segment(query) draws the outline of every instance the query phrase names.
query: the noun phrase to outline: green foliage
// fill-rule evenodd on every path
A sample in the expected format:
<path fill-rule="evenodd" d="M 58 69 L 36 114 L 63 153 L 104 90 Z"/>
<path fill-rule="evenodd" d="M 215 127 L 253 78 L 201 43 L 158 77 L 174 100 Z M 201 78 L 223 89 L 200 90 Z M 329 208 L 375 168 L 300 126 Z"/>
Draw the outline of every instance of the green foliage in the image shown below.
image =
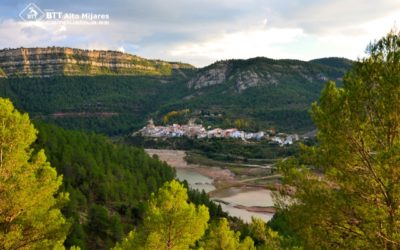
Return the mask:
<path fill-rule="evenodd" d="M 134 231 L 130 231 L 126 237 L 120 242 L 116 244 L 117 245 L 113 248 L 111 249 L 116 250 L 126 250 L 135 249 L 139 249 L 139 247 L 137 241 L 137 233 L 133 230 Z"/>
<path fill-rule="evenodd" d="M 331 67 L 333 67 L 340 70 L 345 74 L 352 65 L 353 63 L 354 62 L 345 58 L 331 57 L 328 58 L 323 58 L 311 60 L 310 62 L 319 64 Z"/>
<path fill-rule="evenodd" d="M 91 205 L 88 216 L 87 229 L 90 240 L 94 240 L 90 245 L 104 246 L 105 248 L 109 248 L 115 244 L 115 242 L 121 240 L 124 234 L 123 230 L 123 226 L 118 213 L 112 216 L 110 215 L 108 210 L 106 207 L 99 205 Z"/>
<path fill-rule="evenodd" d="M 196 74 L 201 75 L 206 70 L 216 66 L 212 65 L 200 70 L 186 69 L 173 70 L 160 66 L 163 76 L 147 75 L 124 76 L 124 72 L 118 72 L 111 75 L 93 76 L 56 76 L 45 78 L 16 78 L 0 79 L 0 96 L 10 98 L 19 109 L 30 113 L 32 117 L 48 120 L 69 129 L 82 129 L 110 135 L 118 135 L 130 133 L 144 125 L 149 117 L 153 117 L 158 123 L 162 122 L 162 117 L 172 111 L 190 109 L 197 120 L 207 126 L 232 127 L 238 119 L 245 121 L 235 125 L 253 130 L 264 129 L 273 127 L 283 131 L 307 131 L 314 128 L 307 111 L 310 104 L 317 99 L 326 77 L 340 80 L 349 62 L 343 59 L 329 58 L 319 62 L 304 62 L 292 60 L 273 60 L 265 58 L 255 58 L 247 60 L 235 60 L 226 62 L 232 69 L 228 72 L 227 80 L 222 84 L 199 89 L 189 89 L 187 84 Z M 267 82 L 261 86 L 249 88 L 240 92 L 234 87 L 242 72 L 255 72 L 260 75 L 276 74 L 276 82 Z M 180 122 L 188 120 L 187 115 L 173 117 L 173 122 Z M 87 71 L 93 69 L 77 69 Z"/>
<path fill-rule="evenodd" d="M 211 220 L 223 217 L 228 217 L 228 215 L 226 212 L 222 211 L 222 209 L 221 205 L 216 203 L 211 200 L 210 199 L 208 195 L 204 190 L 200 191 L 193 189 L 189 189 L 187 182 L 185 180 L 184 185 L 187 190 L 189 199 L 193 204 L 198 205 L 204 205 L 208 208 Z"/>
<path fill-rule="evenodd" d="M 26 78 L 16 78 L 0 79 L 0 95 L 11 99 L 19 109 L 29 112 L 32 117 L 41 119 L 61 125 L 65 128 L 72 129 L 87 130 L 110 135 L 127 134 L 143 126 L 149 114 L 157 111 L 158 107 L 174 98 L 181 98 L 188 92 L 184 84 L 185 78 L 174 73 L 170 76 L 161 77 L 151 76 L 118 76 L 74 77 Z M 185 74 L 190 75 L 190 70 Z"/>
<path fill-rule="evenodd" d="M 143 218 L 143 211 L 144 201 L 166 181 L 173 179 L 175 173 L 168 165 L 150 157 L 141 149 L 111 143 L 107 138 L 99 135 L 75 131 L 64 130 L 56 126 L 39 123 L 37 126 L 39 130 L 39 135 L 35 148 L 44 148 L 51 164 L 57 168 L 58 173 L 63 174 L 64 178 L 61 190 L 70 192 L 70 203 L 63 209 L 63 213 L 68 217 L 72 218 L 73 222 L 72 230 L 66 241 L 67 246 L 75 245 L 85 249 L 102 248 L 112 245 L 121 238 L 124 230 L 131 230 L 131 226 L 140 223 Z"/>
<path fill-rule="evenodd" d="M 400 97 L 400 33 L 393 31 L 367 48 L 370 56 L 357 62 L 344 79 L 344 88 L 337 88 L 333 82 L 329 82 L 322 94 L 319 103 L 313 105 L 312 115 L 318 130 L 318 145 L 314 147 L 305 147 L 301 158 L 284 162 L 281 167 L 285 175 L 285 183 L 293 187 L 293 202 L 288 205 L 287 218 L 296 236 L 302 240 L 306 249 L 397 249 L 400 244 L 400 177 L 400 166 L 398 161 L 400 153 Z"/>
<path fill-rule="evenodd" d="M 288 213 L 286 210 L 278 210 L 274 215 L 272 219 L 267 223 L 268 228 L 273 231 L 278 232 L 279 235 L 281 248 L 286 249 L 297 249 L 299 250 L 304 248 L 302 246 L 303 244 L 301 240 L 296 234 L 293 230 L 292 226 L 290 223 Z"/>
<path fill-rule="evenodd" d="M 267 227 L 264 221 L 253 217 L 250 226 L 250 235 L 254 240 L 257 247 L 257 249 L 270 250 L 282 249 L 281 244 L 283 240 L 282 236 L 280 236 L 278 232 L 273 231 L 271 228 Z"/>
<path fill-rule="evenodd" d="M 188 116 L 188 115 L 190 112 L 190 110 L 188 109 L 182 109 L 184 110 L 175 111 L 171 111 L 162 117 L 164 118 L 162 119 L 164 124 L 174 123 L 178 123 L 182 124 L 187 122 Z"/>
<path fill-rule="evenodd" d="M 68 249 L 70 250 L 80 250 L 82 249 L 76 246 L 73 246 Z"/>
<path fill-rule="evenodd" d="M 242 249 L 255 250 L 254 243 L 252 239 L 247 236 L 244 241 L 240 243 L 240 232 L 235 232 L 230 229 L 228 221 L 226 218 L 222 218 L 217 222 L 213 222 L 210 226 L 209 230 L 202 241 L 200 243 L 201 248 L 205 250 L 237 250 Z"/>
<path fill-rule="evenodd" d="M 57 193 L 62 181 L 62 179 L 50 165 L 42 149 L 33 155 L 31 145 L 35 141 L 37 132 L 31 123 L 27 114 L 22 114 L 17 111 L 9 100 L 0 98 L 0 221 L 0 249 L 41 249 L 60 248 L 65 240 L 69 225 L 61 213 L 60 208 L 68 199 L 68 193 Z"/>
<path fill-rule="evenodd" d="M 152 138 L 148 138 L 137 136 L 128 136 L 124 138 L 124 143 L 131 145 L 147 148 L 158 148 L 163 149 L 163 148 L 183 150 L 191 151 L 204 156 L 213 160 L 226 161 L 249 162 L 253 159 L 267 159 L 271 160 L 295 155 L 298 151 L 298 144 L 282 147 L 277 144 L 270 144 L 267 140 L 255 141 L 251 143 L 245 143 L 239 139 L 215 138 L 194 139 L 185 137 L 177 138 L 171 138 L 160 140 L 155 140 Z M 191 161 L 190 157 L 186 160 Z"/>
<path fill-rule="evenodd" d="M 188 199 L 187 192 L 183 186 L 176 181 L 171 181 L 158 191 L 157 195 L 152 195 L 145 218 L 144 226 L 146 231 L 148 232 L 146 244 L 151 249 L 186 249 L 193 244 L 204 234 L 209 218 L 208 210 L 203 204 L 197 207 L 193 204 L 188 203 Z"/>
<path fill-rule="evenodd" d="M 243 130 L 248 128 L 249 126 L 249 122 L 247 120 L 243 119 L 236 119 L 233 124 L 234 124 L 234 127 L 240 130 Z"/>
<path fill-rule="evenodd" d="M 324 59 L 324 63 L 306 62 L 291 60 L 274 60 L 266 58 L 253 58 L 248 60 L 232 60 L 217 62 L 198 71 L 193 79 L 202 79 L 202 76 L 208 76 L 207 70 L 218 70 L 222 63 L 227 69 L 226 76 L 227 80 L 219 84 L 192 90 L 190 98 L 185 98 L 163 106 L 161 112 L 165 112 L 169 110 L 177 110 L 187 108 L 191 110 L 199 110 L 205 114 L 209 113 L 224 114 L 219 121 L 209 115 L 198 118 L 206 125 L 209 119 L 213 119 L 214 125 L 222 127 L 226 123 L 230 126 L 234 125 L 236 119 L 244 120 L 255 128 L 277 128 L 281 131 L 305 131 L 313 129 L 313 124 L 307 112 L 310 104 L 317 99 L 326 79 L 332 79 L 340 81 L 348 67 L 348 60 L 336 58 Z M 260 76 L 262 85 L 239 91 L 237 87 L 238 82 L 246 83 L 243 79 L 243 75 L 250 72 Z"/>
<path fill-rule="evenodd" d="M 125 240 L 114 249 L 131 249 L 132 245 L 136 249 L 149 249 L 184 250 L 194 245 L 196 241 L 202 237 L 208 225 L 207 223 L 209 219 L 208 209 L 204 205 L 196 206 L 192 203 L 188 203 L 188 198 L 187 191 L 178 181 L 172 181 L 165 184 L 157 193 L 152 195 L 146 211 L 146 216 L 142 227 L 136 233 L 132 233 L 128 236 L 129 240 Z"/>

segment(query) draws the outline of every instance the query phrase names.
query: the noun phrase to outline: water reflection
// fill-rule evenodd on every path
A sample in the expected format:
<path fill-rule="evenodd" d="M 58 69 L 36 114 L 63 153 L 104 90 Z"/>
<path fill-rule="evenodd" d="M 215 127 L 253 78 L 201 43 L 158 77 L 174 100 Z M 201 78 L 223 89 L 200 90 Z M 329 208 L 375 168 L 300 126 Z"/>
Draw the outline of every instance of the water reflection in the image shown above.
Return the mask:
<path fill-rule="evenodd" d="M 265 221 L 269 221 L 273 215 L 272 213 L 256 212 L 251 212 L 244 209 L 240 209 L 234 206 L 258 207 L 270 207 L 275 206 L 271 194 L 271 190 L 261 189 L 253 189 L 232 187 L 228 189 L 224 190 L 218 192 L 214 195 L 213 200 L 220 201 L 221 207 L 232 216 L 240 217 L 244 222 L 251 222 L 251 217 L 259 218 Z"/>
<path fill-rule="evenodd" d="M 232 216 L 240 217 L 245 222 L 251 222 L 251 217 L 259 218 L 267 222 L 272 218 L 273 214 L 271 213 L 251 212 L 244 209 L 235 207 L 235 206 L 240 205 L 248 207 L 256 206 L 263 207 L 270 207 L 274 205 L 271 195 L 271 191 L 264 189 L 253 189 L 233 187 L 216 192 L 211 199 L 219 203 L 224 211 L 228 212 Z M 212 185 L 213 179 L 196 172 L 191 169 L 181 169 L 177 168 L 176 172 L 178 180 L 186 180 L 191 188 L 199 190 L 203 190 L 207 193 L 216 189 L 214 185 Z"/>
<path fill-rule="evenodd" d="M 250 207 L 251 206 L 256 206 L 269 207 L 274 206 L 274 204 L 271 191 L 269 190 L 257 188 L 258 189 L 250 188 L 242 188 L 232 187 L 215 193 L 214 197 L 229 203 L 233 205 L 241 205 Z"/>
<path fill-rule="evenodd" d="M 250 212 L 244 209 L 242 209 L 236 208 L 231 205 L 227 205 L 222 203 L 219 203 L 224 211 L 229 213 L 229 215 L 241 218 L 244 222 L 249 223 L 251 222 L 251 217 L 259 218 L 266 222 L 267 222 L 272 219 L 273 215 L 272 213 L 262 213 Z"/>
<path fill-rule="evenodd" d="M 190 188 L 195 189 L 200 191 L 204 190 L 207 193 L 216 189 L 214 185 L 212 185 L 213 179 L 193 171 L 189 169 L 176 169 L 176 175 L 178 179 L 182 181 L 185 180 L 188 182 Z"/>

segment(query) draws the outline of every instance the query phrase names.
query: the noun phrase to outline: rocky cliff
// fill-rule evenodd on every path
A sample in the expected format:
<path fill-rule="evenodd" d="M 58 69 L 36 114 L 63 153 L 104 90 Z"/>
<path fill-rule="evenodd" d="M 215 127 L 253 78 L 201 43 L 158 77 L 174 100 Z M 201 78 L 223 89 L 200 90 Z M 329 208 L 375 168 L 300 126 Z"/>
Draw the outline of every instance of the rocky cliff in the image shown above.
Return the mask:
<path fill-rule="evenodd" d="M 329 58 L 314 60 L 309 62 L 296 60 L 277 60 L 259 57 L 246 60 L 232 60 L 220 61 L 199 70 L 193 78 L 188 83 L 188 87 L 192 89 L 197 90 L 216 85 L 225 84 L 227 89 L 231 89 L 237 92 L 241 92 L 252 87 L 273 85 L 282 84 L 294 81 L 306 83 L 319 82 L 324 82 L 328 80 L 336 80 L 340 81 L 343 75 L 350 67 L 352 61 L 342 58 Z"/>
<path fill-rule="evenodd" d="M 55 47 L 49 47 L 47 48 L 28 48 L 8 49 L 0 50 L 0 77 L 26 76 L 31 77 L 43 77 L 59 75 L 78 75 L 82 76 L 103 75 L 169 75 L 174 69 L 193 68 L 190 64 L 174 63 L 157 60 L 148 60 L 137 56 L 115 51 L 91 50 L 85 50 L 69 48 Z"/>
<path fill-rule="evenodd" d="M 308 131 L 314 128 L 308 113 L 311 103 L 317 100 L 327 80 L 336 80 L 339 85 L 344 74 L 351 65 L 351 61 L 341 58 L 326 58 L 309 61 L 289 60 L 275 60 L 266 58 L 220 61 L 201 69 L 191 70 L 189 65 L 148 60 L 117 52 L 49 48 L 45 49 L 21 49 L 0 51 L 0 66 L 9 77 L 0 79 L 0 96 L 10 98 L 19 109 L 29 113 L 33 116 L 49 120 L 70 129 L 85 129 L 112 135 L 119 135 L 131 132 L 143 126 L 148 118 L 152 117 L 161 121 L 164 116 L 172 111 L 191 109 L 190 117 L 194 117 L 204 124 L 217 127 L 226 126 L 234 126 L 235 120 L 244 121 L 255 129 L 272 127 L 284 131 Z M 74 77 L 67 77 L 42 79 L 33 76 L 74 75 Z M 32 76 L 34 77 L 10 77 L 15 75 Z M 127 77 L 123 74 L 132 74 L 141 75 Z M 172 76 L 164 75 L 172 71 Z"/>

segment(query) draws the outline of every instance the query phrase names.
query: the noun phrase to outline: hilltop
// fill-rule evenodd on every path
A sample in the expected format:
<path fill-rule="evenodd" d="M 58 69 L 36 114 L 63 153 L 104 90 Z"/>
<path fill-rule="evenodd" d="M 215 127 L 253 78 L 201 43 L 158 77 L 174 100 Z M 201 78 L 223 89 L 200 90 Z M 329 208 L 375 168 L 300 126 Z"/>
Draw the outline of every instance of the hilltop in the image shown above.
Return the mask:
<path fill-rule="evenodd" d="M 162 111 L 186 109 L 202 111 L 202 120 L 217 120 L 221 123 L 227 123 L 227 118 L 231 121 L 242 120 L 251 127 L 272 127 L 289 131 L 304 131 L 312 129 L 312 123 L 308 115 L 308 110 L 312 102 L 317 100 L 323 87 L 328 80 L 336 81 L 340 85 L 344 75 L 351 66 L 352 61 L 342 58 L 326 58 L 309 61 L 289 60 L 277 60 L 261 57 L 244 60 L 232 60 L 220 61 L 201 69 L 197 70 L 193 77 L 187 82 L 187 87 L 190 91 L 189 95 L 170 105 L 165 106 Z M 233 124 L 225 124 L 230 127 Z"/>
<path fill-rule="evenodd" d="M 51 121 L 69 129 L 83 129 L 113 135 L 127 134 L 144 126 L 150 117 L 158 123 L 173 114 L 169 122 L 185 123 L 190 119 L 195 119 L 198 124 L 225 128 L 230 127 L 255 131 L 269 129 L 299 133 L 312 130 L 313 126 L 308 114 L 309 105 L 318 98 L 326 80 L 334 80 L 340 85 L 344 74 L 351 67 L 352 61 L 342 58 L 325 58 L 308 61 L 290 60 L 277 60 L 261 57 L 244 60 L 231 60 L 219 61 L 200 69 L 187 64 L 145 59 L 137 56 L 115 51 L 85 50 L 68 48 L 51 47 L 47 48 L 33 48 L 5 49 L 0 51 L 0 96 L 10 98 L 19 109 L 30 113 L 33 118 Z"/>
<path fill-rule="evenodd" d="M 173 69 L 191 68 L 195 68 L 188 64 L 172 62 L 167 62 L 159 60 L 149 60 L 133 55 L 116 51 L 94 50 L 87 50 L 59 47 L 49 47 L 45 48 L 29 48 L 7 49 L 0 50 L 0 75 L 4 75 L 8 77 L 22 76 L 33 77 L 47 77 L 63 75 L 70 76 L 85 76 L 108 75 L 169 75 Z"/>
<path fill-rule="evenodd" d="M 189 88 L 198 89 L 220 84 L 224 84 L 229 85 L 229 89 L 239 92 L 249 88 L 254 87 L 282 84 L 294 77 L 305 82 L 314 82 L 327 81 L 328 79 L 341 81 L 341 78 L 351 65 L 351 61 L 343 58 L 327 58 L 312 60 L 308 62 L 296 60 L 278 60 L 262 57 L 258 57 L 246 60 L 233 60 L 219 61 L 204 68 L 199 70 L 196 76 L 188 82 Z"/>

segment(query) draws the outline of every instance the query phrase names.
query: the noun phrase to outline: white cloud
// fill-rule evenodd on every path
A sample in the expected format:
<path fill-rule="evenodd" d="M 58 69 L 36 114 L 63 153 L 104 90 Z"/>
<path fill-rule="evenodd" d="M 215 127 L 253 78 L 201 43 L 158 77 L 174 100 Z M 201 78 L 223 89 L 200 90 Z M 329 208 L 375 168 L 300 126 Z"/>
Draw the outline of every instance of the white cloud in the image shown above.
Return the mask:
<path fill-rule="evenodd" d="M 354 25 L 349 25 L 345 28 L 341 30 L 337 30 L 333 32 L 319 35 L 317 38 L 316 43 L 320 45 L 314 52 L 315 56 L 322 55 L 324 54 L 324 50 L 329 51 L 330 55 L 342 56 L 354 59 L 360 58 L 365 56 L 365 49 L 369 43 L 382 37 L 394 27 L 394 24 L 400 22 L 400 10 L 389 15 Z"/>
<path fill-rule="evenodd" d="M 265 56 L 279 58 L 290 57 L 281 49 L 284 45 L 292 43 L 304 36 L 304 34 L 301 29 L 278 29 L 273 28 L 269 29 L 255 29 L 248 31 L 242 31 L 231 33 L 223 34 L 213 39 L 204 42 L 183 44 L 171 49 L 170 55 L 177 57 L 188 55 L 194 57 L 206 57 L 215 60 L 221 59 L 242 58 L 247 58 L 259 56 Z"/>
<path fill-rule="evenodd" d="M 225 33 L 205 41 L 180 44 L 170 49 L 170 56 L 175 58 L 184 57 L 191 61 L 203 66 L 210 62 L 204 59 L 207 58 L 214 60 L 220 59 L 245 58 L 260 56 L 275 58 L 292 58 L 304 60 L 308 60 L 323 57 L 335 56 L 353 59 L 364 57 L 365 55 L 364 51 L 369 42 L 382 37 L 392 28 L 395 23 L 400 23 L 400 11 L 394 11 L 390 15 L 360 23 L 350 23 L 344 27 L 332 29 L 326 27 L 327 32 L 319 34 L 307 33 L 303 30 L 299 28 L 268 28 L 266 29 L 261 27 L 247 31 L 239 31 L 231 33 Z"/>
<path fill-rule="evenodd" d="M 194 0 L 189 2 L 185 0 L 150 0 L 146 1 L 116 0 L 112 3 L 108 0 L 98 0 L 95 5 L 88 0 L 84 0 L 67 5 L 61 1 L 37 0 L 39 6 L 68 11 L 90 11 L 94 8 L 99 12 L 110 12 L 111 24 L 107 26 L 63 25 L 44 23 L 26 23 L 13 20 L 16 16 L 0 17 L 0 47 L 65 46 L 89 49 L 123 49 L 127 52 L 150 58 L 189 62 L 197 66 L 203 66 L 220 59 L 239 58 L 248 58 L 258 56 L 277 58 L 292 58 L 305 60 L 327 56 L 342 56 L 354 59 L 362 55 L 366 46 L 371 40 L 379 38 L 387 33 L 394 23 L 400 24 L 400 1 L 396 0 L 373 1 L 369 0 L 295 0 L 291 1 L 273 0 L 225 0 L 216 2 L 212 0 Z M 0 4 L 1 8 L 8 5 Z M 26 5 L 21 3 L 21 8 Z"/>

